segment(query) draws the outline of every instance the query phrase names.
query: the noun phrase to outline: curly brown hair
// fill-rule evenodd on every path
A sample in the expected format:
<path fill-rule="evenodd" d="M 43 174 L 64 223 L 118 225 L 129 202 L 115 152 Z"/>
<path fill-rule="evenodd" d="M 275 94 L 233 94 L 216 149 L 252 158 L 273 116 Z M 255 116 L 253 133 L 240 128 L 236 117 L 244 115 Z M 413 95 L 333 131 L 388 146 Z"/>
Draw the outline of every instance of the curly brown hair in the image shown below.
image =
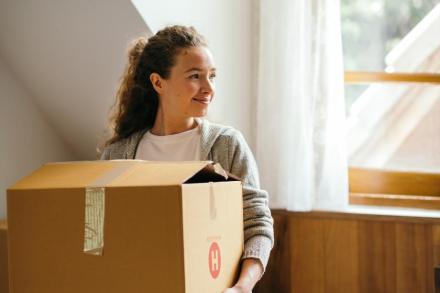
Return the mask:
<path fill-rule="evenodd" d="M 203 36 L 197 32 L 195 28 L 175 25 L 164 28 L 148 39 L 141 37 L 133 41 L 128 53 L 128 64 L 122 77 L 122 81 L 116 94 L 116 102 L 114 108 L 114 112 L 110 119 L 110 124 L 113 130 L 113 136 L 104 144 L 106 146 L 128 137 L 134 133 L 141 130 L 153 127 L 156 117 L 159 102 L 159 98 L 157 93 L 153 87 L 149 78 L 152 73 L 156 73 L 165 79 L 169 77 L 171 70 L 175 63 L 176 56 L 183 48 L 207 46 L 207 42 Z"/>

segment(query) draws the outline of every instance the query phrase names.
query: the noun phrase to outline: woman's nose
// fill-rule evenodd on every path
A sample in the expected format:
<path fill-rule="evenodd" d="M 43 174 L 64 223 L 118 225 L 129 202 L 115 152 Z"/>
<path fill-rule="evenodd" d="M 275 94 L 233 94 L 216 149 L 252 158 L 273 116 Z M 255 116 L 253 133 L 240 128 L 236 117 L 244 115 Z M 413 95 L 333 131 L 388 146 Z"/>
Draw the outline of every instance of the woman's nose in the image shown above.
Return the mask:
<path fill-rule="evenodd" d="M 206 79 L 202 86 L 202 92 L 205 93 L 213 93 L 214 91 L 214 84 L 211 80 L 207 79 L 207 81 Z"/>

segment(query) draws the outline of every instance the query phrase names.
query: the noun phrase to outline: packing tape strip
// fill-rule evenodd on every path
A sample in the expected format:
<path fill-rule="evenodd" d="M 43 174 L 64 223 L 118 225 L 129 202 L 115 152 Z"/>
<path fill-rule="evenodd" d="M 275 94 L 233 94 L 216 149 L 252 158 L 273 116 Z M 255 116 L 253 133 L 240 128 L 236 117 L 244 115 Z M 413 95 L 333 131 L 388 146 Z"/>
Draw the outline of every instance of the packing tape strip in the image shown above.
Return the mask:
<path fill-rule="evenodd" d="M 104 241 L 104 227 L 105 205 L 105 187 L 86 187 L 85 194 L 85 210 L 84 243 L 84 253 L 88 254 L 97 255 L 102 255 L 103 251 Z"/>
<path fill-rule="evenodd" d="M 105 186 L 123 174 L 129 169 L 135 165 L 130 162 L 120 162 L 116 166 L 85 188 L 85 214 L 84 237 L 84 247 L 83 252 L 87 254 L 101 256 L 103 255 L 104 243 L 104 230 L 105 208 Z"/>
<path fill-rule="evenodd" d="M 215 220 L 217 217 L 217 210 L 215 198 L 215 193 L 214 184 L 213 182 L 209 182 L 209 188 L 210 188 L 209 192 L 210 196 L 209 201 L 210 208 L 209 206 L 210 214 L 210 218 L 211 220 Z"/>

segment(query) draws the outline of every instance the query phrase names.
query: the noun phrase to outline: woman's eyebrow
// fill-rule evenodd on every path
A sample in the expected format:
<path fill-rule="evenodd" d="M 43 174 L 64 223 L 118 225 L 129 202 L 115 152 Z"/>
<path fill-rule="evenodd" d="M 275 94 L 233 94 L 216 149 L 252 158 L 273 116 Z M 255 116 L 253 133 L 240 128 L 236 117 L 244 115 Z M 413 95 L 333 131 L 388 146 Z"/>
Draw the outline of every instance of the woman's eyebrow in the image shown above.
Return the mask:
<path fill-rule="evenodd" d="M 194 67 L 192 68 L 191 68 L 185 71 L 185 73 L 187 73 L 193 71 L 203 71 L 203 69 L 195 67 Z M 216 70 L 216 68 L 212 68 L 208 71 L 215 72 Z"/>
<path fill-rule="evenodd" d="M 199 68 L 194 67 L 192 68 L 191 68 L 185 71 L 185 73 L 193 71 L 203 71 Z"/>

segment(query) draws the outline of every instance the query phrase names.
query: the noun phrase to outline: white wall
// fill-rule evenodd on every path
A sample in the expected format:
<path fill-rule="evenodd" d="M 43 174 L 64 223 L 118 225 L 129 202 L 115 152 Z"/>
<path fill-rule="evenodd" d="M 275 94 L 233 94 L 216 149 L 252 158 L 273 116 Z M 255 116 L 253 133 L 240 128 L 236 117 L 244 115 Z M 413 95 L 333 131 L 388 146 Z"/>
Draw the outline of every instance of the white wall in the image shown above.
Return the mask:
<path fill-rule="evenodd" d="M 0 54 L 20 79 L 21 83 L 29 90 L 35 103 L 43 114 L 54 127 L 58 134 L 72 149 L 79 159 L 96 159 L 96 147 L 107 119 L 109 110 L 113 103 L 118 81 L 123 71 L 126 60 L 125 54 L 128 42 L 137 36 L 150 34 L 147 25 L 129 0 L 80 0 L 70 1 L 48 0 L 28 0 L 24 1 L 0 1 Z"/>
<path fill-rule="evenodd" d="M 231 125 L 242 131 L 252 148 L 254 135 L 252 125 L 253 83 L 255 77 L 253 73 L 254 66 L 253 61 L 254 47 L 254 29 L 252 23 L 252 0 L 242 0 L 238 1 L 232 0 L 183 0 L 179 1 L 171 0 L 154 1 L 150 0 L 132 0 L 135 6 L 143 17 L 154 34 L 164 26 L 173 24 L 192 25 L 207 38 L 216 63 L 217 70 L 216 87 L 216 95 L 208 113 L 210 120 Z"/>
<path fill-rule="evenodd" d="M 72 153 L 56 134 L 53 128 L 41 114 L 35 105 L 32 98 L 22 86 L 0 57 L 0 219 L 6 218 L 6 189 L 18 180 L 31 172 L 41 165 L 46 162 L 72 160 L 74 159 Z"/>

